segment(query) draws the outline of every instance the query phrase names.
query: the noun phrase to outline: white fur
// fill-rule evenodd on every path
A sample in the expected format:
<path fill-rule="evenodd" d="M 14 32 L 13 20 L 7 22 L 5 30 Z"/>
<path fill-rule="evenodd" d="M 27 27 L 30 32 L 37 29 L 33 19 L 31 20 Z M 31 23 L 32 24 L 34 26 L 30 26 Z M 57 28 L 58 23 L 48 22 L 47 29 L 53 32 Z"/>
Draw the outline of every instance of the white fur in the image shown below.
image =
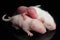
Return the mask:
<path fill-rule="evenodd" d="M 53 18 L 48 12 L 43 10 L 40 8 L 39 9 L 39 5 L 35 6 L 36 7 L 32 6 L 32 8 L 34 8 L 36 10 L 38 17 L 39 18 L 35 19 L 33 19 L 29 17 L 27 15 L 25 21 L 21 15 L 17 15 L 10 17 L 7 18 L 9 19 L 5 19 L 5 15 L 6 16 L 5 14 L 2 18 L 3 21 L 11 21 L 15 28 L 17 29 L 20 29 L 15 25 L 17 25 L 23 29 L 29 36 L 33 36 L 33 34 L 29 31 L 32 30 L 33 30 L 40 33 L 44 34 L 46 31 L 46 29 L 47 28 L 50 30 L 55 30 L 56 29 L 56 25 Z M 43 23 L 37 19 L 39 19 L 43 18 L 44 19 L 44 23 Z M 45 29 L 45 25 L 46 27 Z M 50 25 L 50 26 L 49 27 L 49 25 Z M 15 26 L 16 26 L 17 27 L 15 27 Z"/>
<path fill-rule="evenodd" d="M 45 11 L 38 7 L 33 7 L 35 6 L 31 7 L 34 8 L 36 10 L 38 17 L 37 19 L 43 18 L 45 23 L 45 25 L 49 30 L 55 30 L 56 29 L 56 25 L 52 16 L 46 11 Z M 52 28 L 47 26 L 46 25 L 48 24 L 52 26 Z"/>
<path fill-rule="evenodd" d="M 16 25 L 20 26 L 29 36 L 33 36 L 33 34 L 29 31 L 32 30 L 33 30 L 40 33 L 44 34 L 46 31 L 45 27 L 44 26 L 39 20 L 30 18 L 31 17 L 25 16 L 26 18 L 27 19 L 23 20 L 23 17 L 20 15 L 13 16 L 8 18 L 11 18 L 8 20 L 3 17 L 7 16 L 5 15 L 1 18 L 5 21 L 11 21 L 15 28 L 18 29 L 19 29 Z"/>
<path fill-rule="evenodd" d="M 22 26 L 23 23 L 25 23 L 25 26 L 28 25 L 31 19 L 28 18 L 28 19 L 24 21 L 22 16 L 20 15 L 16 15 L 11 17 L 7 19 L 5 19 L 6 13 L 2 18 L 3 21 L 11 21 L 13 23 L 11 24 L 18 25 Z"/>

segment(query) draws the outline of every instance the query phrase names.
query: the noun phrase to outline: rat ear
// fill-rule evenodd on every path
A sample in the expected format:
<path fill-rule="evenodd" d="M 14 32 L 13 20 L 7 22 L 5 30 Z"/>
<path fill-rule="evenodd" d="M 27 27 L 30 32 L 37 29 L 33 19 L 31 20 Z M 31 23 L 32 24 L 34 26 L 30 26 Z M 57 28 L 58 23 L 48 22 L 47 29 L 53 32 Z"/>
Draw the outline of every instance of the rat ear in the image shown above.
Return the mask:
<path fill-rule="evenodd" d="M 34 7 L 41 7 L 41 5 L 37 5 Z"/>

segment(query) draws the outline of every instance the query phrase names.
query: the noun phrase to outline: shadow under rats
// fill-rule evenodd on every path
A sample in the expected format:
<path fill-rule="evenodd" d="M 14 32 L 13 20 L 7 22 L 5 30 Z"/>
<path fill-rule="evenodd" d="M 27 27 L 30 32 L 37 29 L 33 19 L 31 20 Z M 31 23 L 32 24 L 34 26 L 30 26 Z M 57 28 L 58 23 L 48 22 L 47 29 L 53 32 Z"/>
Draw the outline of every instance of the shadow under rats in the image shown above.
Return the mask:
<path fill-rule="evenodd" d="M 43 35 L 39 33 L 33 31 L 31 32 L 35 35 L 33 37 L 29 37 L 23 30 L 17 30 L 19 31 L 15 31 L 13 34 L 14 37 L 18 40 L 52 40 L 50 39 L 54 36 L 55 32 L 56 31 L 47 31 L 47 33 L 43 34 Z"/>

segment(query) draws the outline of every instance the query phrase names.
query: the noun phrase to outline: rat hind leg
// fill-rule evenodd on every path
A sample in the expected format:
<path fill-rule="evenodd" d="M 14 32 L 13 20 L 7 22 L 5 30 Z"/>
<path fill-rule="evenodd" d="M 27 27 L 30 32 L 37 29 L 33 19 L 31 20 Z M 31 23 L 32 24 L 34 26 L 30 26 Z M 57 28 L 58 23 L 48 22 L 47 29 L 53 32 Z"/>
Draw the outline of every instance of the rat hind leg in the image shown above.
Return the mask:
<path fill-rule="evenodd" d="M 28 35 L 29 36 L 33 36 L 33 33 L 32 33 L 28 30 L 24 28 L 23 29 Z"/>

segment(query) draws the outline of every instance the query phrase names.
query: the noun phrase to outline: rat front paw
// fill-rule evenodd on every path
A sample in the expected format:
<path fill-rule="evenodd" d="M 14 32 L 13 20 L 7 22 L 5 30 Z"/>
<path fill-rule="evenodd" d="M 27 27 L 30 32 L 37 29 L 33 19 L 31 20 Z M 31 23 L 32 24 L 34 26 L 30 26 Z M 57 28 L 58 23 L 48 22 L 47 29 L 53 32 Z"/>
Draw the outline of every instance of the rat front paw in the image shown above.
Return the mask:
<path fill-rule="evenodd" d="M 34 35 L 32 33 L 28 33 L 28 36 L 32 37 Z"/>

